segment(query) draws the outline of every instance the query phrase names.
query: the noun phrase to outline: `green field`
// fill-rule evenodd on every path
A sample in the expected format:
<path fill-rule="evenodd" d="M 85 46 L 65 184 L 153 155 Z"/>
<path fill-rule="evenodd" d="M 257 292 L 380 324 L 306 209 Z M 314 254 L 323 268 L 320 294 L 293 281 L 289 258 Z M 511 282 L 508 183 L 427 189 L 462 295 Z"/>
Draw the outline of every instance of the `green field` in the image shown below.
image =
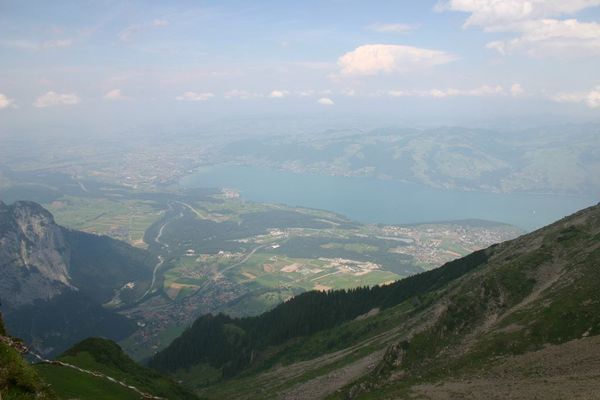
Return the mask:
<path fill-rule="evenodd" d="M 397 274 L 377 269 L 370 270 L 364 267 L 364 263 L 354 263 L 349 259 L 347 264 L 352 267 L 357 266 L 358 273 L 343 267 L 336 267 L 333 261 L 321 258 L 317 259 L 293 258 L 275 253 L 259 253 L 250 257 L 247 262 L 228 272 L 242 283 L 254 280 L 264 286 L 274 288 L 290 288 L 297 287 L 307 290 L 323 290 L 380 284 L 388 281 L 392 281 L 401 278 Z"/>
<path fill-rule="evenodd" d="M 131 200 L 123 199 L 116 200 L 104 198 L 91 198 L 66 196 L 44 205 L 54 216 L 57 223 L 70 228 L 85 231 L 91 233 L 108 235 L 116 239 L 122 240 L 139 247 L 146 247 L 143 241 L 144 234 L 148 227 L 162 216 L 162 212 L 156 209 L 152 202 L 148 201 Z"/>

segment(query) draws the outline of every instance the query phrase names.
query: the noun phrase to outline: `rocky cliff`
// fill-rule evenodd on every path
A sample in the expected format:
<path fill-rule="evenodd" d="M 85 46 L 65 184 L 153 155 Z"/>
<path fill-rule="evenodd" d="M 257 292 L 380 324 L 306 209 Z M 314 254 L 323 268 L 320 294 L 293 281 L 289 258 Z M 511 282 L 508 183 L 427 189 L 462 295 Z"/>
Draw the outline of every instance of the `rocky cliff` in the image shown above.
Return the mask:
<path fill-rule="evenodd" d="M 0 283 L 0 297 L 7 308 L 14 308 L 31 303 L 36 299 L 48 300 L 61 293 L 66 289 L 74 289 L 69 274 L 71 251 L 61 228 L 55 224 L 53 217 L 50 213 L 36 203 L 20 201 L 10 206 L 0 202 L 0 269 L 2 276 Z"/>
<path fill-rule="evenodd" d="M 55 354 L 90 335 L 98 335 L 120 341 L 135 329 L 135 323 L 103 305 L 110 303 L 113 308 L 123 307 L 136 302 L 148 289 L 152 276 L 152 269 L 156 261 L 149 253 L 110 238 L 67 229 L 56 224 L 52 215 L 40 205 L 34 202 L 18 201 L 11 205 L 0 203 L 0 299 L 8 328 L 39 351 L 49 355 Z"/>

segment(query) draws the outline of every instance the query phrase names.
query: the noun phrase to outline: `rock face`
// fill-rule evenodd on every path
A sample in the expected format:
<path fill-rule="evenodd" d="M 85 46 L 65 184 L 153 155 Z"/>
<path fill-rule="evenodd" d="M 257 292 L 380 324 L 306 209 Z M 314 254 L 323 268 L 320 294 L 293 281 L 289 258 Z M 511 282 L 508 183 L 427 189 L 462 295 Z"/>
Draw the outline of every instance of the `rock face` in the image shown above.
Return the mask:
<path fill-rule="evenodd" d="M 89 335 L 98 335 L 119 341 L 135 330 L 135 323 L 111 309 L 102 305 L 109 304 L 114 308 L 134 303 L 145 293 L 152 279 L 152 269 L 156 261 L 148 252 L 110 238 L 64 228 L 56 224 L 52 215 L 37 203 L 19 201 L 9 206 L 0 201 L 0 301 L 8 330 L 47 355 L 56 354 Z M 126 284 L 131 282 L 135 283 L 130 288 Z"/>
<path fill-rule="evenodd" d="M 61 293 L 66 289 L 75 289 L 71 282 L 69 271 L 71 252 L 70 247 L 65 239 L 62 228 L 55 223 L 52 215 L 37 203 L 20 201 L 8 206 L 0 201 L 0 273 L 3 277 L 0 281 L 0 298 L 6 307 L 13 308 L 33 303 L 37 299 L 48 300 Z"/>

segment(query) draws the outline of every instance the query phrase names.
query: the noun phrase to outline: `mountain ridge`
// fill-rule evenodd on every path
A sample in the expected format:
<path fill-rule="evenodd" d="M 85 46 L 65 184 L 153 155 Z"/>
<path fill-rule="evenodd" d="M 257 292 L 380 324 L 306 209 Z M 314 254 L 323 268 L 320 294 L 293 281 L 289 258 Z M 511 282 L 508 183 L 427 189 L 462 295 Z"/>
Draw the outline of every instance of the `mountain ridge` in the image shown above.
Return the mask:
<path fill-rule="evenodd" d="M 96 376 L 82 373 L 78 370 L 60 365 L 39 364 L 35 366 L 37 371 L 54 389 L 61 398 L 69 398 L 94 399 L 111 398 L 127 400 L 140 398 L 141 393 L 154 398 L 173 400 L 197 400 L 196 396 L 181 387 L 174 381 L 161 375 L 157 372 L 137 364 L 123 352 L 120 346 L 111 340 L 95 337 L 89 337 L 71 347 L 56 359 L 60 362 L 94 372 Z M 74 381 L 78 381 L 78 385 L 72 385 Z"/>

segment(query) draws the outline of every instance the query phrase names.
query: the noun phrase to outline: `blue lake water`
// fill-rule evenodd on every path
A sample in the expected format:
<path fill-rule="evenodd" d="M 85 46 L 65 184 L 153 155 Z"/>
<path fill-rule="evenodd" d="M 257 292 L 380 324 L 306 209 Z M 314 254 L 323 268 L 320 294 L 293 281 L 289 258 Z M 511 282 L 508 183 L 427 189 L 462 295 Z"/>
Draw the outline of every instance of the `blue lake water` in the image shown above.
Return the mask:
<path fill-rule="evenodd" d="M 202 168 L 191 175 L 184 177 L 180 182 L 183 187 L 224 187 L 239 190 L 243 199 L 260 202 L 280 203 L 288 205 L 323 209 L 339 213 L 361 222 L 399 224 L 476 218 L 509 223 L 526 230 L 536 229 L 581 209 L 597 203 L 598 199 L 588 197 L 535 194 L 500 194 L 480 192 L 469 192 L 435 189 L 424 185 L 367 178 L 355 178 L 308 174 L 299 174 L 262 167 L 217 165 Z"/>

